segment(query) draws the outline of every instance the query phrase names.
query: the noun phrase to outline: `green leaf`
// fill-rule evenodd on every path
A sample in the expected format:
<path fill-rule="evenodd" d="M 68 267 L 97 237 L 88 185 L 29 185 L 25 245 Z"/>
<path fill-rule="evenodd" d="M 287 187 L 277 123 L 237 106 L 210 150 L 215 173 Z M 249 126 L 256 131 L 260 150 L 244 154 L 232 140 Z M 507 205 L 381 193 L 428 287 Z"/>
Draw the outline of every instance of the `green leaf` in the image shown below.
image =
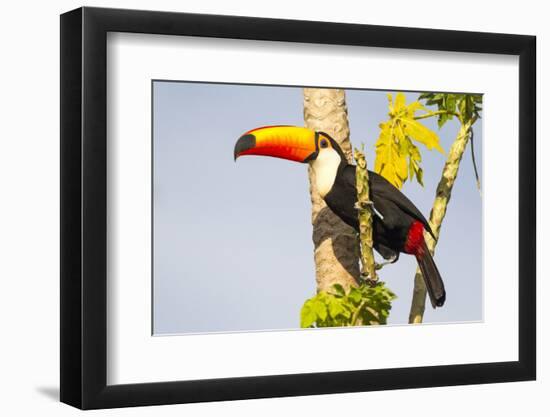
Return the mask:
<path fill-rule="evenodd" d="M 301 311 L 301 327 L 321 327 L 348 326 L 353 324 L 352 321 L 354 314 L 361 305 L 361 311 L 357 313 L 360 315 L 362 324 L 367 325 L 375 323 L 384 325 L 391 309 L 391 302 L 396 296 L 387 288 L 383 282 L 379 282 L 376 286 L 372 287 L 369 285 L 363 284 L 356 288 L 351 288 L 346 294 L 345 290 L 342 296 L 323 291 L 318 292 L 315 296 L 307 300 L 304 304 Z"/>
<path fill-rule="evenodd" d="M 444 109 L 450 112 L 456 112 L 457 95 L 449 94 L 447 95 L 446 96 L 445 105 Z M 452 117 L 453 116 L 447 115 L 448 116 Z"/>
<path fill-rule="evenodd" d="M 339 299 L 334 298 L 329 301 L 328 307 L 329 313 L 329 315 L 334 319 L 335 319 L 339 316 L 345 314 L 346 310 L 343 306 Z"/>
<path fill-rule="evenodd" d="M 431 93 L 420 94 L 419 100 L 425 100 L 426 105 L 436 105 L 439 111 L 447 111 L 457 113 L 461 122 L 463 124 L 475 117 L 480 117 L 479 113 L 482 109 L 482 95 L 478 94 L 457 94 L 439 93 L 435 94 Z M 445 123 L 453 118 L 453 115 L 447 114 L 443 114 L 438 117 L 438 127 L 442 128 Z"/>
<path fill-rule="evenodd" d="M 358 289 L 354 288 L 351 288 L 349 293 L 348 296 L 349 299 L 356 304 L 360 302 L 362 298 L 362 294 L 361 293 Z"/>
<path fill-rule="evenodd" d="M 418 166 L 415 173 L 416 177 L 416 178 L 418 182 L 421 186 L 424 186 L 423 179 L 423 169 L 419 167 Z"/>
<path fill-rule="evenodd" d="M 335 289 L 336 294 L 343 296 L 345 295 L 345 291 L 344 287 L 340 284 L 337 283 L 333 285 L 334 291 Z"/>
<path fill-rule="evenodd" d="M 451 120 L 453 116 L 449 114 L 440 114 L 437 121 L 438 123 L 438 128 L 441 129 L 447 121 Z"/>
<path fill-rule="evenodd" d="M 326 320 L 327 316 L 327 306 L 322 301 L 318 299 L 314 301 L 312 308 L 315 313 L 320 320 L 322 321 Z"/>
<path fill-rule="evenodd" d="M 301 310 L 300 325 L 303 328 L 307 328 L 312 327 L 312 326 L 315 322 L 317 318 L 317 316 L 313 310 L 311 304 L 311 300 L 307 300 L 304 304 Z"/>
<path fill-rule="evenodd" d="M 458 109 L 460 114 L 462 115 L 466 115 L 466 99 L 461 97 L 458 101 Z"/>

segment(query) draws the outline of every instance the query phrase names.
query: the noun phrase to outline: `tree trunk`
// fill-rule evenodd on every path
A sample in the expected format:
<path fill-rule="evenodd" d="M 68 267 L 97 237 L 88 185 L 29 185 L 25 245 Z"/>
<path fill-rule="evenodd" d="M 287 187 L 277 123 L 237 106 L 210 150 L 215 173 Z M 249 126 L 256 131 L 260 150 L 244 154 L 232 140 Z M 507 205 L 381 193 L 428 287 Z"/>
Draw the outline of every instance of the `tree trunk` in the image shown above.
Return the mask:
<path fill-rule="evenodd" d="M 351 286 L 356 286 L 359 278 L 359 246 L 356 232 L 337 217 L 327 206 L 316 190 L 314 172 L 310 166 L 309 173 L 312 213 L 313 235 L 317 288 L 318 291 L 327 291 L 336 283 L 340 284 L 347 290 Z M 352 150 L 349 137 L 350 133 L 347 116 L 347 109 L 344 90 L 336 89 L 324 89 L 304 88 L 304 118 L 306 127 L 318 131 L 322 131 L 328 134 L 338 142 L 350 162 L 352 157 Z"/>
<path fill-rule="evenodd" d="M 476 119 L 475 118 L 465 124 L 462 124 L 457 137 L 451 147 L 443 170 L 441 179 L 437 187 L 435 199 L 431 213 L 429 222 L 435 236 L 436 240 L 433 239 L 429 233 L 424 233 L 427 245 L 432 255 L 434 255 L 435 247 L 440 234 L 441 226 L 446 213 L 451 196 L 452 189 L 456 180 L 460 163 L 468 142 L 470 135 L 469 131 Z M 418 267 L 415 274 L 413 296 L 409 317 L 409 323 L 421 323 L 423 319 L 427 290 L 420 270 Z"/>

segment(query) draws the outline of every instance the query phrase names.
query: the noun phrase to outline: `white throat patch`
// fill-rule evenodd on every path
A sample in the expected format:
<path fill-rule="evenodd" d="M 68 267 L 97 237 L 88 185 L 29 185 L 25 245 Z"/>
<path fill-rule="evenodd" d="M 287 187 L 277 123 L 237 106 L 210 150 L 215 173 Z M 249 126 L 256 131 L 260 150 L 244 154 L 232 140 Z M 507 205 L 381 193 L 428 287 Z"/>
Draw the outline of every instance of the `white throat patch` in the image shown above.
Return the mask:
<path fill-rule="evenodd" d="M 334 183 L 338 168 L 341 162 L 340 156 L 334 149 L 330 148 L 331 149 L 321 149 L 317 157 L 312 163 L 312 167 L 315 173 L 317 191 L 323 199 L 330 191 Z"/>

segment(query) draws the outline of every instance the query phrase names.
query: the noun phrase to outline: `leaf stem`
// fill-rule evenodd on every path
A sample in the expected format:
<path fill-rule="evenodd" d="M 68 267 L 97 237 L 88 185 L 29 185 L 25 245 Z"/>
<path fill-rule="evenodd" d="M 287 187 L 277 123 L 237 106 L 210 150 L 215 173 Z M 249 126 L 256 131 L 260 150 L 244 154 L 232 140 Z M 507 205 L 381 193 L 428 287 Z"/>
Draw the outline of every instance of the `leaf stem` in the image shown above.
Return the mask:
<path fill-rule="evenodd" d="M 355 311 L 352 316 L 351 322 L 351 326 L 356 326 L 362 309 L 364 308 L 367 302 L 367 301 L 365 298 L 359 305 Z"/>
<path fill-rule="evenodd" d="M 474 132 L 472 127 L 470 127 L 470 137 L 471 155 L 474 171 L 476 180 L 476 184 L 481 197 L 481 185 L 478 172 L 474 148 Z"/>
<path fill-rule="evenodd" d="M 438 111 L 434 111 L 428 112 L 422 115 L 416 116 L 415 115 L 414 120 L 419 120 L 444 114 L 447 114 L 455 116 L 455 117 L 459 118 L 459 115 L 455 112 L 444 110 L 440 110 Z"/>

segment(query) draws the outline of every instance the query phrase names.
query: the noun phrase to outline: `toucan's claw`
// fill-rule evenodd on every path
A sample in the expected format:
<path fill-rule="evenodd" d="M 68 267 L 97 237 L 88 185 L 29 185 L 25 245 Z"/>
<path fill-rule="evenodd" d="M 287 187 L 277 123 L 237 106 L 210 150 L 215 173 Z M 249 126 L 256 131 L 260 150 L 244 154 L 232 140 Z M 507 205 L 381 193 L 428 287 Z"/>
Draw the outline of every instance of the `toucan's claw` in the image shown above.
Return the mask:
<path fill-rule="evenodd" d="M 363 271 L 360 275 L 361 280 L 364 281 L 372 281 L 372 280 L 369 274 L 364 272 Z"/>
<path fill-rule="evenodd" d="M 357 210 L 365 209 L 374 207 L 374 203 L 371 201 L 366 201 L 368 202 L 363 202 L 361 203 L 357 202 L 354 204 L 354 208 Z"/>
<path fill-rule="evenodd" d="M 378 270 L 382 269 L 384 266 L 395 263 L 399 258 L 399 254 L 396 254 L 394 255 L 386 261 L 381 263 L 375 263 L 375 269 Z"/>
<path fill-rule="evenodd" d="M 377 285 L 378 281 L 378 279 L 372 279 L 368 273 L 366 273 L 362 272 L 360 275 L 360 281 L 367 284 L 372 287 Z"/>

